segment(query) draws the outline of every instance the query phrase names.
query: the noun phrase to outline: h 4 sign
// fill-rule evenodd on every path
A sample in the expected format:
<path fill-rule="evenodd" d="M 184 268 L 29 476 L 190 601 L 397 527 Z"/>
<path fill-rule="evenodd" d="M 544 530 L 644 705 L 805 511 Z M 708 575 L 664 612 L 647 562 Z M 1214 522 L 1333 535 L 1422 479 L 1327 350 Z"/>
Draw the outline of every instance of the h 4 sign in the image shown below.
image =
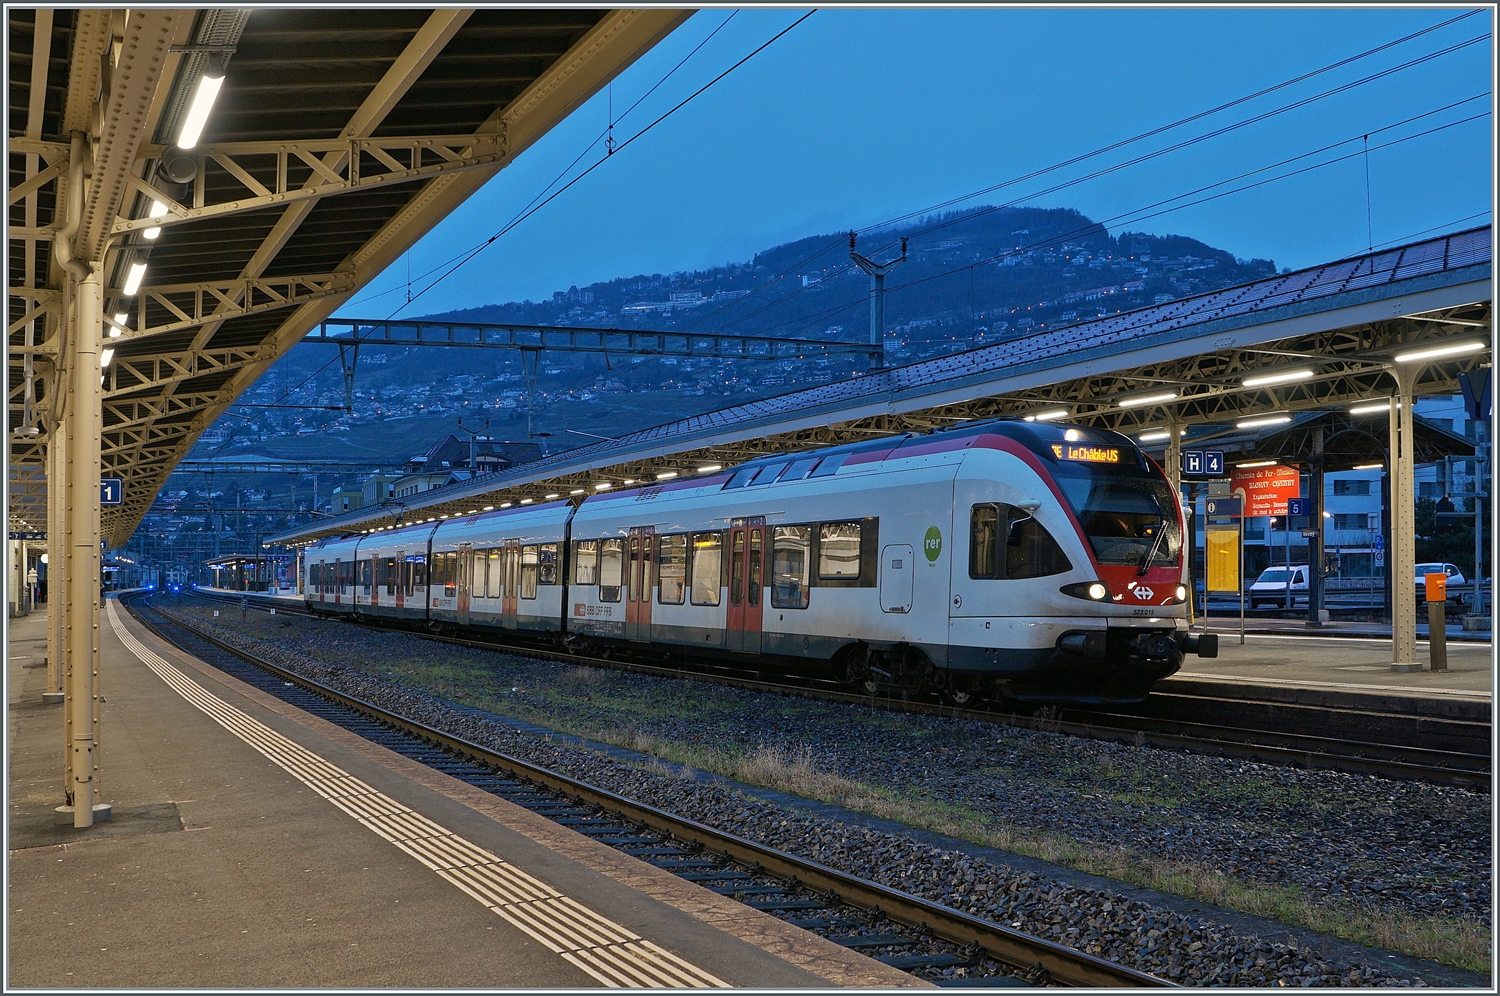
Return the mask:
<path fill-rule="evenodd" d="M 1224 476 L 1224 455 L 1222 451 L 1207 451 L 1190 450 L 1182 452 L 1182 474 L 1190 476 L 1219 477 Z"/>
<path fill-rule="evenodd" d="M 100 506 L 118 506 L 123 504 L 123 481 L 119 478 L 100 478 Z"/>

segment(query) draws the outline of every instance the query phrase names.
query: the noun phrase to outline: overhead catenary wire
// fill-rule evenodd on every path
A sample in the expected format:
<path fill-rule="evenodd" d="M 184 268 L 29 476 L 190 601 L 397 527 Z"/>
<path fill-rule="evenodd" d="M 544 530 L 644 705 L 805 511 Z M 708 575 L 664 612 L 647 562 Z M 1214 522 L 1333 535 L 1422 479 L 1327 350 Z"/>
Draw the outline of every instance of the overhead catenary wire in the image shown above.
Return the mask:
<path fill-rule="evenodd" d="M 487 241 L 457 257 L 459 261 L 439 277 L 414 295 L 408 289 L 406 301 L 388 316 L 387 320 L 394 317 L 457 269 L 495 241 L 590 173 L 610 157 L 606 156 L 545 199 L 524 210 Z M 615 152 L 621 151 L 757 55 L 817 12 L 815 7 L 727 68 L 615 148 Z M 634 109 L 732 19 L 732 13 L 712 33 L 628 109 L 625 114 Z M 297 385 L 287 390 L 276 400 L 280 402 L 333 365 L 334 359 L 329 360 Z M 210 455 L 215 455 L 236 438 L 240 429 L 248 427 L 248 422 L 229 434 Z M 597 144 L 597 138 L 590 148 Z"/>
<path fill-rule="evenodd" d="M 857 229 L 859 234 L 882 230 L 915 217 L 920 217 L 1087 160 L 1184 126 L 1274 92 L 1365 59 L 1463 20 L 1476 14 L 1478 10 L 1466 12 L 1393 40 L 1254 92 L 1122 140 L 978 190 Z M 845 236 L 841 235 L 751 291 L 752 296 L 769 287 L 819 256 L 841 245 Z M 702 316 L 685 327 L 684 332 L 693 329 L 734 307 L 742 306 L 744 298 Z M 1466 47 L 1487 36 L 1461 43 Z M 802 293 L 803 288 L 796 288 L 792 294 Z M 1426 57 L 1439 57 L 1447 51 Z"/>

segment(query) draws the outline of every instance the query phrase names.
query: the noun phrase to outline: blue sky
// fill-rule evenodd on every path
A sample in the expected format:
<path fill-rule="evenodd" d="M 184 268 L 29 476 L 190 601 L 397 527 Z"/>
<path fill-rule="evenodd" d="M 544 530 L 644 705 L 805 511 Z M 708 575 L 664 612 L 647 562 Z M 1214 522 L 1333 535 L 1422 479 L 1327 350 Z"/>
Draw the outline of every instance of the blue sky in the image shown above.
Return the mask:
<path fill-rule="evenodd" d="M 687 270 L 743 259 L 759 249 L 806 235 L 869 226 L 1046 167 L 1299 76 L 1461 14 L 1465 8 L 1246 9 L 823 9 L 570 188 L 399 313 L 413 315 L 549 295 L 555 290 L 631 274 Z M 1393 130 L 1378 130 L 1490 90 L 1493 44 L 1490 39 L 1158 158 L 1045 195 L 1040 190 L 1491 33 L 1492 14 L 1484 10 L 1455 24 L 1181 128 L 970 202 L 1074 207 L 1112 229 L 1189 235 L 1244 257 L 1267 257 L 1293 269 L 1364 250 L 1368 242 L 1364 155 L 1197 206 L 1123 226 L 1108 219 L 1172 196 L 1348 139 L 1356 140 L 1298 165 L 1357 152 L 1370 132 L 1368 228 L 1376 244 L 1407 240 L 1420 231 L 1487 224 L 1492 203 L 1492 115 L 1381 149 L 1383 143 L 1491 110 L 1490 95 Z M 600 135 L 608 121 L 607 96 L 601 92 L 519 158 L 409 253 L 415 291 L 432 281 L 425 273 L 502 229 Z M 614 130 L 622 142 L 807 11 L 792 9 L 743 9 Z M 731 15 L 732 7 L 698 12 L 614 82 L 615 114 L 630 106 Z M 347 315 L 386 317 L 403 304 L 409 268 L 404 258 L 341 310 Z M 603 155 L 602 144 L 586 154 L 572 176 Z"/>

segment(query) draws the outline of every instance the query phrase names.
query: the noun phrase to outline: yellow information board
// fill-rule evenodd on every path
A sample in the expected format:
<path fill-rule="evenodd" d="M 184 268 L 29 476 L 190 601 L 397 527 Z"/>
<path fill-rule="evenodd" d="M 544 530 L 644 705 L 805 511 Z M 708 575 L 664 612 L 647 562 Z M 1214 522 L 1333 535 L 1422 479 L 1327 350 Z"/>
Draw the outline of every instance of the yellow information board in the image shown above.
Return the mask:
<path fill-rule="evenodd" d="M 1240 532 L 1238 528 L 1219 528 L 1209 527 L 1205 532 L 1206 544 L 1205 556 L 1206 562 L 1206 590 L 1216 592 L 1238 592 L 1240 588 Z"/>

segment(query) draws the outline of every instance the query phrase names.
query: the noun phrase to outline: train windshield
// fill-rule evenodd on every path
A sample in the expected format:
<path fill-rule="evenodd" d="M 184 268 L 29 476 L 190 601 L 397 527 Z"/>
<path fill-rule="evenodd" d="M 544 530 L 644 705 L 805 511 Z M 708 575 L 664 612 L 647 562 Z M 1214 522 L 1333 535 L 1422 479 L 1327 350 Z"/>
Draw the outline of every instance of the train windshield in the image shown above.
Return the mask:
<path fill-rule="evenodd" d="M 1072 508 L 1099 564 L 1144 566 L 1176 566 L 1179 562 L 1182 540 L 1176 505 L 1169 484 L 1157 474 L 1138 466 L 1121 464 L 1111 465 L 1059 462 L 1053 469 L 1056 480 Z"/>

